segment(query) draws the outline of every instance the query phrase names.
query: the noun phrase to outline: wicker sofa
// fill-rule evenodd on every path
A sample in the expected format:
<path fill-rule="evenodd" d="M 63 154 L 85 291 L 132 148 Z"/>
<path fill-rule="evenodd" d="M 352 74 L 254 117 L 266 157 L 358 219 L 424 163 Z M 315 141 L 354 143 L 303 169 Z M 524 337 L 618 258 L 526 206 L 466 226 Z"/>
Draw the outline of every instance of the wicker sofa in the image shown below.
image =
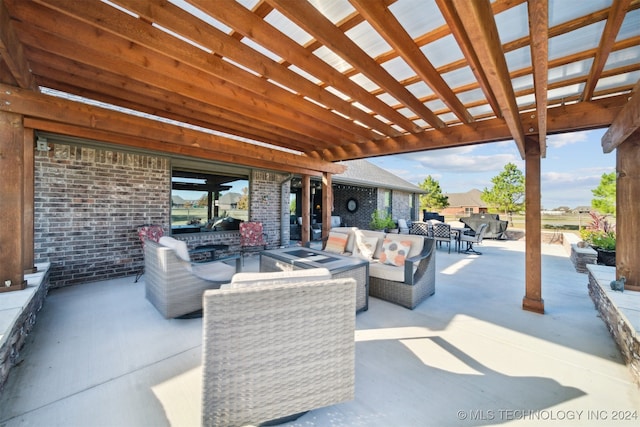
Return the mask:
<path fill-rule="evenodd" d="M 145 296 L 165 318 L 173 318 L 182 316 L 202 309 L 202 295 L 206 289 L 218 288 L 223 284 L 228 283 L 234 274 L 240 271 L 240 256 L 233 256 L 225 259 L 234 259 L 235 267 L 226 263 L 221 260 L 207 263 L 191 263 L 188 251 L 185 243 L 167 236 L 163 236 L 158 244 L 148 239 L 145 243 Z"/>
<path fill-rule="evenodd" d="M 336 227 L 331 230 L 324 250 L 345 255 L 358 256 L 369 260 L 369 295 L 382 299 L 413 309 L 424 300 L 435 293 L 435 241 L 425 236 L 387 233 L 377 231 L 363 230 L 353 227 Z M 409 247 L 408 252 L 394 263 L 389 257 L 388 252 L 394 243 Z M 341 246 L 339 235 L 343 236 L 344 246 Z"/>
<path fill-rule="evenodd" d="M 327 269 L 308 269 L 273 273 L 244 273 L 234 276 L 233 282 L 218 289 L 205 291 L 203 298 L 203 358 L 202 426 L 234 426 L 257 425 L 270 421 L 270 425 L 292 420 L 306 411 L 351 400 L 355 397 L 355 313 L 356 283 L 354 279 L 332 279 Z M 316 276 L 316 270 L 324 272 Z"/>

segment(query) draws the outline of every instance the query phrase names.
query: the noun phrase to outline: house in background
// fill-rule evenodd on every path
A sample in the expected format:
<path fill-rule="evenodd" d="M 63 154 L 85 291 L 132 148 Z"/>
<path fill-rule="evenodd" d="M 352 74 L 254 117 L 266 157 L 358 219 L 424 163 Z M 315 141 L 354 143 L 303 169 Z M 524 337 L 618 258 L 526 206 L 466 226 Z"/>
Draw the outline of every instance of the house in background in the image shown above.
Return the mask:
<path fill-rule="evenodd" d="M 352 160 L 338 163 L 347 167 L 344 173 L 334 175 L 332 179 L 333 203 L 331 207 L 331 216 L 339 216 L 343 225 L 368 229 L 372 214 L 376 209 L 390 213 L 393 219 L 415 220 L 419 218 L 419 195 L 426 193 L 423 189 L 366 160 Z M 300 217 L 302 210 L 300 181 L 293 178 L 291 192 L 291 210 L 296 209 L 291 214 L 291 238 L 295 240 L 299 238 L 298 228 L 296 223 L 296 218 Z M 322 218 L 322 212 L 325 207 L 321 205 L 322 191 L 320 183 L 312 181 L 312 192 L 311 201 L 313 218 Z"/>
<path fill-rule="evenodd" d="M 465 193 L 444 193 L 448 197 L 449 205 L 447 208 L 441 210 L 440 214 L 447 216 L 468 216 L 473 213 L 488 213 L 488 206 L 481 200 L 482 191 L 477 189 L 473 189 Z"/>

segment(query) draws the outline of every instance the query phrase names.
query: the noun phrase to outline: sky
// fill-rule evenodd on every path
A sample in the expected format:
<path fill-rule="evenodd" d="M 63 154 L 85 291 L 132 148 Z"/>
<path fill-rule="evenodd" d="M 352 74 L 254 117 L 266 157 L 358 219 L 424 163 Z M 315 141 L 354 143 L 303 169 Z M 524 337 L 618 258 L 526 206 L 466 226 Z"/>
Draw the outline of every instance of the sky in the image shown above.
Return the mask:
<path fill-rule="evenodd" d="M 512 162 L 524 173 L 526 164 L 521 157 L 514 140 L 454 148 L 372 158 L 366 159 L 409 182 L 417 185 L 430 175 L 439 182 L 443 193 L 463 193 L 475 188 L 481 190 L 492 187 L 491 179 L 503 171 L 506 164 Z M 597 187 L 603 174 L 615 171 L 616 151 L 606 154 L 602 152 L 601 139 L 607 129 L 600 129 L 547 136 L 547 156 L 541 160 L 541 204 L 543 209 L 549 210 L 563 206 L 574 208 L 580 206 L 590 206 L 593 196 L 591 190 Z"/>

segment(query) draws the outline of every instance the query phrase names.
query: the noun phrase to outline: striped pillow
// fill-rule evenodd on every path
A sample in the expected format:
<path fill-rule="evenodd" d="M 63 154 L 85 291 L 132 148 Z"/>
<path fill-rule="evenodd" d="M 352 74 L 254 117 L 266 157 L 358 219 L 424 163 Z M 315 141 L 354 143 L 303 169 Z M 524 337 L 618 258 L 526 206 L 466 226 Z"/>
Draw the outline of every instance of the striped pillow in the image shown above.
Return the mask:
<path fill-rule="evenodd" d="M 344 252 L 348 238 L 348 235 L 346 234 L 334 232 L 330 232 L 328 238 L 327 243 L 324 249 L 325 251 L 340 254 L 344 253 Z"/>

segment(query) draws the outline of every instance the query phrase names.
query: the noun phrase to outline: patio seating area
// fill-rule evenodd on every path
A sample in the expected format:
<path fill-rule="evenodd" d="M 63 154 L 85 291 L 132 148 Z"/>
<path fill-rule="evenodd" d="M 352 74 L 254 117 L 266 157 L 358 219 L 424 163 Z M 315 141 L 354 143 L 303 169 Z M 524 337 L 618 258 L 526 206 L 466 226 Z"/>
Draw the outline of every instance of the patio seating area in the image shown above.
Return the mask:
<path fill-rule="evenodd" d="M 618 425 L 637 425 L 640 414 L 640 391 L 588 293 L 588 275 L 576 272 L 563 246 L 542 244 L 542 269 L 546 316 L 521 309 L 525 278 L 525 242 L 484 240 L 482 246 L 483 256 L 454 254 L 438 249 L 436 260 L 437 292 L 412 310 L 371 297 L 368 310 L 356 315 L 355 345 L 356 349 L 355 400 L 308 412 L 288 426 L 471 426 L 510 423 L 514 425 L 602 426 L 604 421 Z M 51 290 L 22 351 L 22 361 L 13 368 L 0 402 L 0 426 L 9 427 L 28 425 L 69 426 L 200 426 L 202 412 L 202 319 L 165 319 L 144 297 L 144 274 L 138 283 L 131 277 Z M 247 256 L 243 271 L 258 271 L 258 256 Z"/>

